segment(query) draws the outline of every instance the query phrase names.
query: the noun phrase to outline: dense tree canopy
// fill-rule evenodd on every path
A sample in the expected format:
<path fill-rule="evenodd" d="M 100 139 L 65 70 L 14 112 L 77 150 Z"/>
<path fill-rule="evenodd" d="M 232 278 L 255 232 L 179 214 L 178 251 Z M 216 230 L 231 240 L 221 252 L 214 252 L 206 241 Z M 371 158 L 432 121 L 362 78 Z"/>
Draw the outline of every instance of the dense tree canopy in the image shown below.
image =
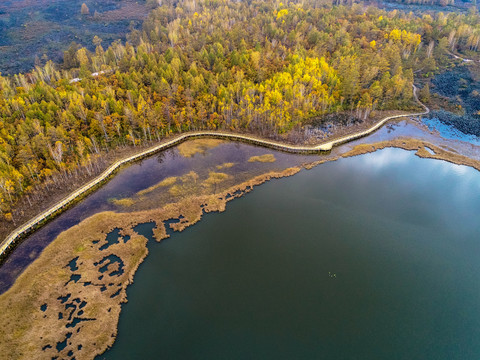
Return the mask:
<path fill-rule="evenodd" d="M 80 165 L 88 166 L 91 157 L 102 149 L 160 139 L 170 133 L 199 129 L 225 129 L 253 132 L 266 136 L 284 133 L 300 127 L 311 119 L 333 112 L 354 111 L 363 120 L 375 109 L 407 109 L 413 107 L 412 94 L 413 73 L 426 76 L 448 63 L 447 51 L 477 51 L 480 39 L 479 16 L 474 12 L 464 16 L 455 14 L 417 17 L 396 11 L 388 12 L 360 5 L 338 6 L 311 0 L 283 3 L 276 1 L 185 0 L 178 2 L 165 1 L 151 13 L 141 29 L 132 31 L 126 44 L 117 42 L 105 50 L 96 38 L 96 51 L 92 53 L 74 44 L 65 53 L 62 66 L 49 62 L 27 74 L 19 74 L 10 78 L 0 77 L 0 208 L 4 215 L 18 196 L 30 190 L 32 185 L 58 174 L 66 174 Z"/>

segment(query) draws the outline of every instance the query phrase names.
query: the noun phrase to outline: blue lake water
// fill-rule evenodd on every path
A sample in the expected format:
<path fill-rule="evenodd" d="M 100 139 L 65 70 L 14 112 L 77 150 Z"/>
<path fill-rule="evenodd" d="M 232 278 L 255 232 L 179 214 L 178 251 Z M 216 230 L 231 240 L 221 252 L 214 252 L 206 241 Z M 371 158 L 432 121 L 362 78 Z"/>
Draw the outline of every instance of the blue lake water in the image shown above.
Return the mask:
<path fill-rule="evenodd" d="M 447 139 L 458 140 L 471 143 L 475 145 L 480 146 L 480 138 L 474 135 L 464 133 L 458 130 L 453 126 L 442 123 L 438 118 L 422 118 L 422 122 L 428 127 L 431 132 L 435 130 L 439 132 L 440 136 Z"/>

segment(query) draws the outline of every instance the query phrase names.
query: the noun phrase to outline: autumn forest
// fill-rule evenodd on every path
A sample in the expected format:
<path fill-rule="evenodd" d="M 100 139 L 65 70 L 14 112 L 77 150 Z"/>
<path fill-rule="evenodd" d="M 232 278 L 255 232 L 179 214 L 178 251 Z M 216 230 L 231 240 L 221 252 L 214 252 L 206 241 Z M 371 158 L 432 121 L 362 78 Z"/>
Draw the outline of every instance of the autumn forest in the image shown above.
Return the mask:
<path fill-rule="evenodd" d="M 158 141 L 173 133 L 204 129 L 222 129 L 301 143 L 304 126 L 329 114 L 346 112 L 361 122 L 379 111 L 417 109 L 412 90 L 414 81 L 418 84 L 451 65 L 453 53 L 476 57 L 480 47 L 480 20 L 477 12 L 424 15 L 420 17 L 395 10 L 389 12 L 360 4 L 333 4 L 329 1 L 292 1 L 283 3 L 276 1 L 185 0 L 180 2 L 166 1 L 152 10 L 140 30 L 132 30 L 126 43 L 118 41 L 104 48 L 100 37 L 93 38 L 94 52 L 73 43 L 65 53 L 63 63 L 57 64 L 50 61 L 28 73 L 0 77 L 0 208 L 2 217 L 12 221 L 12 207 L 21 196 L 31 198 L 40 184 L 53 186 L 81 171 L 87 174 L 95 172 L 95 161 L 102 153 L 120 147 L 135 147 Z M 428 85 L 420 91 L 420 97 L 429 98 Z"/>

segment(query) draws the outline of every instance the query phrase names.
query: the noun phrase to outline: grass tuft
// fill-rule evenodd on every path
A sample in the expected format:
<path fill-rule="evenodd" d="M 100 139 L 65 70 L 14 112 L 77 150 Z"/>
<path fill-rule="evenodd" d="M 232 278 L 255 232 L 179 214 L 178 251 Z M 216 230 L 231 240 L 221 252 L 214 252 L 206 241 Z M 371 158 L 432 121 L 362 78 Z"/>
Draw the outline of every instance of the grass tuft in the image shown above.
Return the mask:
<path fill-rule="evenodd" d="M 207 150 L 216 147 L 225 141 L 221 140 L 215 139 L 197 139 L 195 140 L 187 141 L 181 144 L 177 147 L 180 154 L 184 157 L 189 158 L 193 156 L 198 153 L 204 154 Z"/>
<path fill-rule="evenodd" d="M 275 156 L 272 154 L 265 154 L 263 155 L 257 156 L 253 156 L 249 158 L 248 162 L 257 162 L 268 163 L 275 162 L 276 160 Z"/>
<path fill-rule="evenodd" d="M 137 195 L 142 196 L 147 194 L 161 187 L 167 187 L 171 186 L 177 181 L 177 177 L 168 177 L 158 183 L 146 189 L 137 192 Z"/>

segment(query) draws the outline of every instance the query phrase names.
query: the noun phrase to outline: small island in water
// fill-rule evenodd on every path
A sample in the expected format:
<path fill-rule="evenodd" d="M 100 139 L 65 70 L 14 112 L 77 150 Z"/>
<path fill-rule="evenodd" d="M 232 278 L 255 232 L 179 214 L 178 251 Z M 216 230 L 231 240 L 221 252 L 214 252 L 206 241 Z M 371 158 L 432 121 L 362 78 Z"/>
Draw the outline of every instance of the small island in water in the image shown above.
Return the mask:
<path fill-rule="evenodd" d="M 478 211 L 480 156 L 480 58 L 478 54 L 480 20 L 475 3 L 429 4 L 325 2 L 133 2 L 79 2 L 77 14 L 56 24 L 61 29 L 76 21 L 92 31 L 91 43 L 70 44 L 59 63 L 39 56 L 33 71 L 0 77 L 0 197 L 2 248 L 0 272 L 0 359 L 79 359 L 136 357 L 229 358 L 319 358 L 396 358 L 476 359 L 480 353 L 475 337 L 480 324 L 480 310 L 469 300 L 479 288 L 473 281 L 480 271 L 474 256 L 480 229 L 472 215 Z M 144 23 L 131 26 L 124 42 L 103 43 L 95 28 L 104 21 L 108 40 L 127 8 L 135 10 L 131 17 Z M 13 43 L 20 8 L 30 4 L 0 5 L 0 26 L 9 30 L 8 41 Z M 152 334 L 150 351 L 134 347 L 141 338 L 126 334 L 141 321 Z M 54 9 L 42 3 L 32 27 L 53 21 Z M 232 205 L 235 217 L 221 214 Z M 443 210 L 454 203 L 455 215 Z M 9 44 L 0 54 L 12 56 Z M 161 275 L 152 267 L 157 260 Z"/>

